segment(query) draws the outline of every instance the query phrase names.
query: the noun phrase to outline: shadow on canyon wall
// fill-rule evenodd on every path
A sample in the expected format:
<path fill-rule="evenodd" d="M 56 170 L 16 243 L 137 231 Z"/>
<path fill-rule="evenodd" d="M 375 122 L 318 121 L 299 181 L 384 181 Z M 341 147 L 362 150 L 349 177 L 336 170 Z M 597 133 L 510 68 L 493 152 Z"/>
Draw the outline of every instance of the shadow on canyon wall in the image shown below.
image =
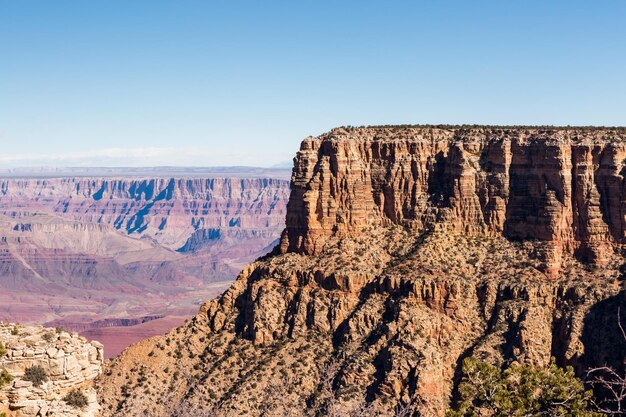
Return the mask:
<path fill-rule="evenodd" d="M 601 301 L 592 306 L 585 318 L 582 336 L 582 341 L 585 353 L 580 363 L 585 369 L 602 366 L 609 366 L 623 374 L 625 370 L 624 361 L 626 357 L 626 320 L 626 288 L 616 295 Z M 622 280 L 626 280 L 626 262 L 620 267 Z"/>
<path fill-rule="evenodd" d="M 609 389 L 601 384 L 591 385 L 600 403 L 608 404 L 610 409 L 616 410 L 617 402 L 621 402 L 620 410 L 626 409 L 626 400 L 620 395 L 616 396 L 615 393 L 623 392 L 626 387 L 626 288 L 615 295 L 599 302 L 590 309 L 584 320 L 582 339 L 585 353 L 577 365 L 579 376 L 587 376 L 587 383 L 602 378 L 614 382 L 613 389 Z M 626 278 L 626 262 L 620 267 L 622 283 Z M 599 370 L 586 375 L 587 371 L 607 367 L 615 372 Z"/>

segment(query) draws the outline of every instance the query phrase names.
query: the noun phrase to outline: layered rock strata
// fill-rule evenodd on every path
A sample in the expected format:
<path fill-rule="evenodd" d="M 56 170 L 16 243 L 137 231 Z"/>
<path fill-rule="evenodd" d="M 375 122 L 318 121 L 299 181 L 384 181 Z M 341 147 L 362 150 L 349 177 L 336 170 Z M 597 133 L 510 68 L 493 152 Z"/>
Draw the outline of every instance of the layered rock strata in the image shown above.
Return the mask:
<path fill-rule="evenodd" d="M 75 334 L 39 326 L 31 326 L 25 327 L 14 324 L 1 324 L 0 329 L 0 341 L 7 352 L 0 359 L 0 371 L 5 370 L 12 376 L 13 380 L 0 388 L 0 406 L 9 416 L 24 417 L 56 416 L 61 417 L 88 417 L 100 415 L 96 392 L 93 388 L 93 380 L 101 373 L 104 358 L 102 345 L 95 341 L 89 343 L 86 339 Z M 80 409 L 67 404 L 64 399 L 72 390 L 77 390 L 87 397 L 87 405 Z M 25 376 L 25 370 L 35 366 L 41 367 L 45 374 L 45 381 L 38 386 Z"/>
<path fill-rule="evenodd" d="M 0 210 L 19 219 L 21 213 L 46 212 L 86 223 L 108 224 L 124 234 L 151 237 L 164 246 L 174 250 L 182 248 L 195 231 L 205 229 L 226 229 L 235 227 L 245 230 L 283 229 L 285 209 L 289 188 L 288 181 L 272 178 L 155 178 L 141 179 L 89 178 L 11 179 L 0 180 Z"/>
<path fill-rule="evenodd" d="M 519 128 L 515 129 L 487 128 L 390 128 L 338 129 L 316 138 L 305 139 L 295 160 L 292 196 L 290 200 L 286 228 L 281 244 L 281 251 L 308 254 L 320 253 L 330 238 L 359 233 L 369 225 L 391 223 L 402 225 L 418 232 L 442 227 L 452 232 L 480 236 L 503 236 L 509 239 L 532 240 L 545 243 L 546 265 L 550 271 L 558 270 L 561 253 L 565 250 L 591 262 L 602 263 L 609 251 L 626 242 L 626 217 L 624 178 L 626 174 L 626 142 L 624 130 L 600 129 L 596 130 Z"/>

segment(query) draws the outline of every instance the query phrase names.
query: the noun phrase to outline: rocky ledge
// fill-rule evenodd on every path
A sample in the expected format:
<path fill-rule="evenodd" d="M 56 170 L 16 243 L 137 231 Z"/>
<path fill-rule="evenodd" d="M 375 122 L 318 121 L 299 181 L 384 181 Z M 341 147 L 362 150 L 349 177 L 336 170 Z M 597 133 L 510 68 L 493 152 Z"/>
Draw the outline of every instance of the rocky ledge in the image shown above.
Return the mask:
<path fill-rule="evenodd" d="M 87 417 L 99 415 L 99 407 L 96 394 L 91 382 L 102 372 L 103 358 L 103 346 L 96 341 L 88 342 L 85 338 L 59 328 L 53 329 L 40 326 L 22 326 L 15 324 L 0 324 L 0 408 L 0 413 L 5 412 L 7 416 L 24 417 L 46 416 L 65 417 Z M 68 405 L 67 395 L 73 392 L 82 394 L 85 404 L 81 406 Z M 38 377 L 34 378 L 28 373 L 34 369 L 38 370 Z"/>

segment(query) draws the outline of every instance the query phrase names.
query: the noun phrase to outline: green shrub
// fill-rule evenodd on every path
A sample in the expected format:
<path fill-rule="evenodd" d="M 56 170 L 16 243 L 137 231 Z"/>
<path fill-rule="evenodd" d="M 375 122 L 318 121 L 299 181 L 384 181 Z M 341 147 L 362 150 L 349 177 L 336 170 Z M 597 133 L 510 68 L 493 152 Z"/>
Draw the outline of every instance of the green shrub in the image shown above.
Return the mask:
<path fill-rule="evenodd" d="M 514 364 L 504 370 L 472 358 L 466 358 L 462 364 L 463 377 L 459 387 L 460 401 L 456 409 L 448 412 L 447 417 L 464 417 L 486 415 L 495 417 L 516 416 L 538 416 L 585 417 L 600 416 L 588 408 L 592 393 L 585 391 L 581 381 L 576 378 L 572 368 L 563 369 L 558 367 L 553 360 L 547 369 L 537 369 L 528 365 Z"/>
<path fill-rule="evenodd" d="M 42 366 L 38 365 L 34 365 L 26 369 L 24 375 L 23 379 L 32 382 L 35 387 L 39 387 L 44 383 L 48 381 L 48 376 L 45 370 Z"/>
<path fill-rule="evenodd" d="M 67 404 L 75 408 L 85 408 L 88 404 L 88 400 L 85 394 L 78 390 L 74 389 L 67 394 L 63 399 Z"/>
<path fill-rule="evenodd" d="M 12 375 L 7 372 L 6 369 L 2 369 L 0 372 L 0 388 L 6 385 L 7 385 L 13 381 L 13 379 Z"/>

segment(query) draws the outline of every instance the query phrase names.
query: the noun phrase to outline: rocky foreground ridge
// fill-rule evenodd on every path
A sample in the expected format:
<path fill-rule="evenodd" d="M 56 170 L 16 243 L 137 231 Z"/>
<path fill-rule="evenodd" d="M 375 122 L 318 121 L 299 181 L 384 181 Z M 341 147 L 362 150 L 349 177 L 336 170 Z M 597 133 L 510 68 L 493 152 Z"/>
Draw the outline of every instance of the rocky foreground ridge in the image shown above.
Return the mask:
<path fill-rule="evenodd" d="M 0 323 L 0 372 L 6 371 L 11 377 L 9 381 L 3 380 L 0 384 L 0 413 L 5 412 L 8 416 L 25 417 L 42 417 L 46 416 L 69 417 L 87 417 L 100 415 L 96 392 L 93 388 L 93 380 L 101 373 L 104 358 L 102 345 L 97 342 L 89 342 L 84 338 L 60 329 L 56 330 L 39 326 L 22 326 L 15 324 Z M 85 396 L 85 403 L 81 408 L 70 405 L 64 400 L 71 391 L 77 391 Z M 44 377 L 40 384 L 31 380 L 24 374 L 31 367 L 40 367 Z"/>
<path fill-rule="evenodd" d="M 625 129 L 581 128 L 421 127 L 340 128 L 316 138 L 305 139 L 294 161 L 291 195 L 282 239 L 274 254 L 249 265 L 221 297 L 208 302 L 193 320 L 165 336 L 140 342 L 110 363 L 98 386 L 105 416 L 364 415 L 365 410 L 382 415 L 442 416 L 455 400 L 462 358 L 473 356 L 499 365 L 518 361 L 544 367 L 553 356 L 560 365 L 572 364 L 581 376 L 588 367 L 609 364 L 622 371 L 626 348 L 618 327 L 618 312 L 626 313 L 622 282 L 625 278 L 626 208 L 626 133 Z"/>

